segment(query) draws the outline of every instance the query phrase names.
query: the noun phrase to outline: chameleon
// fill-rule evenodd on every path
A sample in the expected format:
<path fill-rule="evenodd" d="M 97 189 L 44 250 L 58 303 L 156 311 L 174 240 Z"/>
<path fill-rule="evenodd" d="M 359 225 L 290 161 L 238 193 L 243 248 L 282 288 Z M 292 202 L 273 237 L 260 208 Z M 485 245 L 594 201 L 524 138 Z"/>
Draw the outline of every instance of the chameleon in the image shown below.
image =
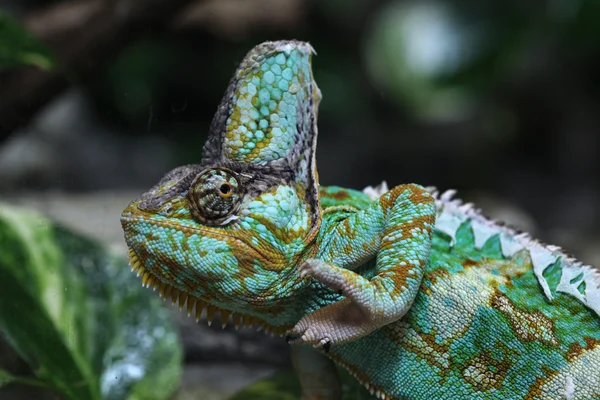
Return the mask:
<path fill-rule="evenodd" d="M 528 235 L 485 217 L 479 209 L 456 198 L 454 191 L 441 192 L 415 184 L 404 184 L 388 189 L 385 183 L 362 191 L 333 186 L 320 186 L 316 165 L 317 116 L 322 95 L 312 74 L 313 47 L 304 41 L 288 40 L 262 43 L 251 50 L 239 64 L 210 125 L 200 164 L 180 166 L 166 174 L 154 187 L 129 204 L 120 217 L 132 268 L 143 282 L 199 318 L 205 315 L 210 324 L 219 313 L 221 324 L 251 325 L 286 337 L 291 346 L 293 363 L 302 387 L 302 399 L 339 399 L 342 393 L 336 367 L 347 370 L 378 399 L 600 399 L 600 276 L 594 268 L 583 264 L 558 247 L 543 244 Z"/>

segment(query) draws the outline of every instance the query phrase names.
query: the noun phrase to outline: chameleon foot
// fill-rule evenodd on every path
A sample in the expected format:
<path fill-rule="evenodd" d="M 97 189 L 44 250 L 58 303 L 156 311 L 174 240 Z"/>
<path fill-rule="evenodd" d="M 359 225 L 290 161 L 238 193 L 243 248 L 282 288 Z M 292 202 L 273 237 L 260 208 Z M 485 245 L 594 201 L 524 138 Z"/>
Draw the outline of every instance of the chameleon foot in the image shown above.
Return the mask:
<path fill-rule="evenodd" d="M 370 301 L 373 297 L 361 289 L 372 284 L 368 280 L 349 270 L 337 267 L 316 259 L 309 259 L 298 270 L 301 277 L 311 276 L 335 291 L 340 292 L 346 299 L 322 308 L 303 317 L 288 334 L 289 343 L 311 343 L 315 347 L 323 348 L 327 351 L 331 345 L 347 342 L 366 335 L 381 326 L 389 322 L 379 310 L 377 304 Z"/>
<path fill-rule="evenodd" d="M 328 351 L 333 344 L 341 343 L 349 341 L 365 335 L 375 329 L 371 324 L 369 320 L 359 307 L 351 303 L 348 298 L 339 302 L 320 309 L 303 317 L 288 333 L 289 343 L 295 344 L 310 343 L 316 348 L 321 348 Z"/>

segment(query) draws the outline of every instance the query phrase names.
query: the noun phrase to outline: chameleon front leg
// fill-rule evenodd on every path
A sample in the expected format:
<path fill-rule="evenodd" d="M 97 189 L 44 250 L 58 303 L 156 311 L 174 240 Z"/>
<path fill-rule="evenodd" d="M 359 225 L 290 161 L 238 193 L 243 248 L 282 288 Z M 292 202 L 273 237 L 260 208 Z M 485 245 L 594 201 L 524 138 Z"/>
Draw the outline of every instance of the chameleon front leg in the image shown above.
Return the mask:
<path fill-rule="evenodd" d="M 297 343 L 309 343 L 327 349 L 331 344 L 342 343 L 358 339 L 383 326 L 399 319 L 408 311 L 418 291 L 425 269 L 429 254 L 436 212 L 434 199 L 423 187 L 411 184 L 396 187 L 384 194 L 369 207 L 341 221 L 333 228 L 321 235 L 319 258 L 307 260 L 299 269 L 300 276 L 311 276 L 335 291 L 341 292 L 346 298 L 333 304 L 321 308 L 303 317 L 288 334 L 289 341 Z M 376 274 L 370 281 L 349 269 L 362 264 L 376 255 Z"/>

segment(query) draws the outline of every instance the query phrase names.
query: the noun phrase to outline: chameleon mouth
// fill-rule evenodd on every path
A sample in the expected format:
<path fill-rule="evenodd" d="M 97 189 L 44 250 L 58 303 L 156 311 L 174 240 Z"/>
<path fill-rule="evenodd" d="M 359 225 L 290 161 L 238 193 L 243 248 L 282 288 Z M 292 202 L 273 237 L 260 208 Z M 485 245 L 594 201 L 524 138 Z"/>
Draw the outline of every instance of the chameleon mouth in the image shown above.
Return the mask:
<path fill-rule="evenodd" d="M 165 300 L 170 299 L 173 304 L 178 304 L 180 310 L 185 308 L 189 317 L 195 316 L 196 322 L 200 321 L 204 315 L 209 326 L 213 323 L 215 314 L 219 313 L 219 320 L 223 330 L 228 324 L 232 324 L 237 331 L 241 327 L 256 327 L 259 331 L 262 330 L 273 335 L 283 336 L 292 326 L 275 326 L 270 324 L 259 318 L 235 311 L 236 312 L 219 307 L 199 298 L 190 295 L 166 283 L 162 282 L 154 275 L 146 269 L 134 250 L 129 249 L 128 257 L 131 270 L 141 277 L 142 285 L 147 288 L 152 287 L 154 291 L 158 291 L 159 296 Z"/>

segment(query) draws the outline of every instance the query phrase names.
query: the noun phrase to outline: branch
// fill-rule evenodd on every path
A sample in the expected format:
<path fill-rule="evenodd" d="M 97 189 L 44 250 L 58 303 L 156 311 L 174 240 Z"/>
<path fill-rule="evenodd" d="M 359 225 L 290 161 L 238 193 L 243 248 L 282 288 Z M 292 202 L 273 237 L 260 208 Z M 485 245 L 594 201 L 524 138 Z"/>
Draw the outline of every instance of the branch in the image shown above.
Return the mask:
<path fill-rule="evenodd" d="M 28 122 L 37 111 L 69 86 L 69 80 L 85 81 L 97 70 L 102 68 L 120 52 L 131 41 L 149 31 L 167 26 L 171 18 L 192 0 L 76 0 L 58 3 L 46 9 L 27 16 L 22 23 L 53 50 L 60 64 L 55 70 L 43 71 L 33 67 L 14 68 L 0 73 L 0 141 L 8 137 L 11 132 Z"/>

